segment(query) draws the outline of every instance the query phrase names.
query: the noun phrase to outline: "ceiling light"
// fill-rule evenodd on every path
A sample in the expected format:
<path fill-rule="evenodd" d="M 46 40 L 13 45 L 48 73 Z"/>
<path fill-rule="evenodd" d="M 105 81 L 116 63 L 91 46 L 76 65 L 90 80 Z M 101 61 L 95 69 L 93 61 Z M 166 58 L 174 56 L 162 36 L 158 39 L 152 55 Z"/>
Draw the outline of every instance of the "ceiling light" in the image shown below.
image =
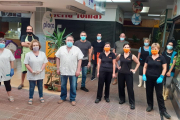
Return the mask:
<path fill-rule="evenodd" d="M 106 2 L 131 2 L 131 0 L 106 0 Z"/>
<path fill-rule="evenodd" d="M 131 2 L 131 0 L 111 0 L 114 2 Z"/>
<path fill-rule="evenodd" d="M 148 16 L 160 16 L 160 14 L 148 14 Z"/>
<path fill-rule="evenodd" d="M 149 8 L 151 7 L 143 7 L 142 11 L 139 13 L 148 13 L 149 12 Z"/>
<path fill-rule="evenodd" d="M 53 12 L 53 14 L 54 14 L 67 15 L 77 15 L 77 13 L 73 12 Z"/>
<path fill-rule="evenodd" d="M 9 13 L 32 13 L 30 11 L 26 11 L 14 10 L 5 10 L 2 12 Z"/>
<path fill-rule="evenodd" d="M 67 4 L 66 8 L 75 12 L 82 14 L 86 14 L 86 11 L 78 8 L 74 6 L 68 5 Z"/>
<path fill-rule="evenodd" d="M 2 5 L 9 6 L 43 6 L 43 3 L 42 2 L 34 1 L 0 1 L 1 6 Z"/>

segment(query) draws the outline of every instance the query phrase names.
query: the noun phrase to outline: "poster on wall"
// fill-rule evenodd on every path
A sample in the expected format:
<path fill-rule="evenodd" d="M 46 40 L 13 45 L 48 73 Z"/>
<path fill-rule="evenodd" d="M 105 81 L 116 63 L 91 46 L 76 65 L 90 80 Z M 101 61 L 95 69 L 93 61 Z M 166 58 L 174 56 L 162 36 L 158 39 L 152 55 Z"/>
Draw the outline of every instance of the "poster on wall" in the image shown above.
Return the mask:
<path fill-rule="evenodd" d="M 174 5 L 172 13 L 172 19 L 180 15 L 180 0 L 174 0 Z"/>
<path fill-rule="evenodd" d="M 132 17 L 132 19 L 131 19 L 133 24 L 135 25 L 139 25 L 141 22 L 141 18 L 140 14 L 135 13 Z"/>
<path fill-rule="evenodd" d="M 143 4 L 139 1 L 136 1 L 133 5 L 132 7 L 135 14 L 136 13 L 140 13 L 141 12 L 143 8 Z"/>
<path fill-rule="evenodd" d="M 53 33 L 55 29 L 55 21 L 53 13 L 49 11 L 45 12 L 45 13 L 42 20 L 42 29 L 45 35 L 49 36 L 49 32 L 51 34 L 53 34 Z"/>
<path fill-rule="evenodd" d="M 94 10 L 102 14 L 105 14 L 106 2 L 106 0 L 74 0 Z"/>

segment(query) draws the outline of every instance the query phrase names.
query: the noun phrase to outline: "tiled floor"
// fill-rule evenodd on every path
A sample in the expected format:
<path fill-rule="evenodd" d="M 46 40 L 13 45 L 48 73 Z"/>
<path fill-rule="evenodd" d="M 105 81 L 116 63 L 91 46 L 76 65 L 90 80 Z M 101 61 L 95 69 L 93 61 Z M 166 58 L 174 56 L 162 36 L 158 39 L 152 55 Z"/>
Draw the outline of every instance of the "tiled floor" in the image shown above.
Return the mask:
<path fill-rule="evenodd" d="M 15 102 L 11 103 L 7 100 L 7 96 L 3 85 L 0 88 L 0 120 L 17 120 L 15 119 L 22 120 L 106 120 L 160 120 L 156 98 L 155 101 L 154 110 L 148 114 L 145 110 L 146 108 L 146 103 L 145 88 L 137 88 L 137 75 L 135 75 L 134 89 L 135 93 L 136 103 L 136 109 L 134 110 L 129 109 L 128 100 L 126 97 L 126 103 L 122 105 L 118 104 L 119 99 L 118 98 L 118 89 L 117 85 L 111 85 L 110 98 L 111 102 L 107 103 L 103 100 L 98 104 L 94 103 L 96 97 L 97 85 L 97 79 L 91 82 L 88 76 L 87 83 L 87 88 L 91 91 L 87 93 L 79 90 L 80 84 L 77 92 L 77 105 L 72 107 L 70 103 L 71 102 L 67 101 L 59 105 L 57 102 L 59 99 L 59 95 L 50 94 L 44 93 L 45 103 L 40 103 L 38 98 L 38 94 L 36 91 L 34 97 L 33 105 L 27 105 L 28 97 L 28 90 L 17 90 L 17 88 L 12 89 L 13 96 L 15 97 Z M 172 117 L 172 120 L 178 120 L 170 100 L 169 100 L 165 102 L 166 104 L 167 110 Z"/>

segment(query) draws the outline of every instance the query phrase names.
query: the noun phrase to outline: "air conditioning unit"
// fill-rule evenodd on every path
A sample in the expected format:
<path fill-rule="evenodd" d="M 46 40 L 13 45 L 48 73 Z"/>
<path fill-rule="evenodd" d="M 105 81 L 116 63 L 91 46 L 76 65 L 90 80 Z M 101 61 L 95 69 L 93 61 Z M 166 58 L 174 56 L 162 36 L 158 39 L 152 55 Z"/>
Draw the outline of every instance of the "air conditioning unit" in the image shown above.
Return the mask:
<path fill-rule="evenodd" d="M 78 8 L 74 6 L 68 5 L 67 4 L 66 8 L 75 12 L 82 14 L 86 14 L 86 11 Z"/>

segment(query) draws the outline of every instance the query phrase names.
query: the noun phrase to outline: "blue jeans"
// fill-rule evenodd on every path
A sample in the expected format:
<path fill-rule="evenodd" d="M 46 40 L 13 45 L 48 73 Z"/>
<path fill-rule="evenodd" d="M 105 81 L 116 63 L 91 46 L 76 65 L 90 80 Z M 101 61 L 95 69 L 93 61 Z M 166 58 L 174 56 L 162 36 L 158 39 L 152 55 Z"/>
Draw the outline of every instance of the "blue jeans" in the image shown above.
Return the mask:
<path fill-rule="evenodd" d="M 43 79 L 39 80 L 36 81 L 34 80 L 29 80 L 29 99 L 33 99 L 34 91 L 34 89 L 37 81 L 37 85 L 40 99 L 42 96 L 43 98 Z"/>
<path fill-rule="evenodd" d="M 75 101 L 76 95 L 76 82 L 77 84 L 76 76 L 67 76 L 61 75 L 61 96 L 60 94 L 61 100 L 66 100 L 67 94 L 67 83 L 69 77 L 70 87 L 70 101 Z"/>
<path fill-rule="evenodd" d="M 86 78 L 87 72 L 87 66 L 83 66 L 85 67 L 82 67 L 82 78 L 81 87 L 85 87 Z M 77 84 L 76 82 L 76 86 L 77 88 Z M 78 80 L 78 77 L 77 78 Z M 77 81 L 77 80 L 76 79 L 76 81 Z"/>

